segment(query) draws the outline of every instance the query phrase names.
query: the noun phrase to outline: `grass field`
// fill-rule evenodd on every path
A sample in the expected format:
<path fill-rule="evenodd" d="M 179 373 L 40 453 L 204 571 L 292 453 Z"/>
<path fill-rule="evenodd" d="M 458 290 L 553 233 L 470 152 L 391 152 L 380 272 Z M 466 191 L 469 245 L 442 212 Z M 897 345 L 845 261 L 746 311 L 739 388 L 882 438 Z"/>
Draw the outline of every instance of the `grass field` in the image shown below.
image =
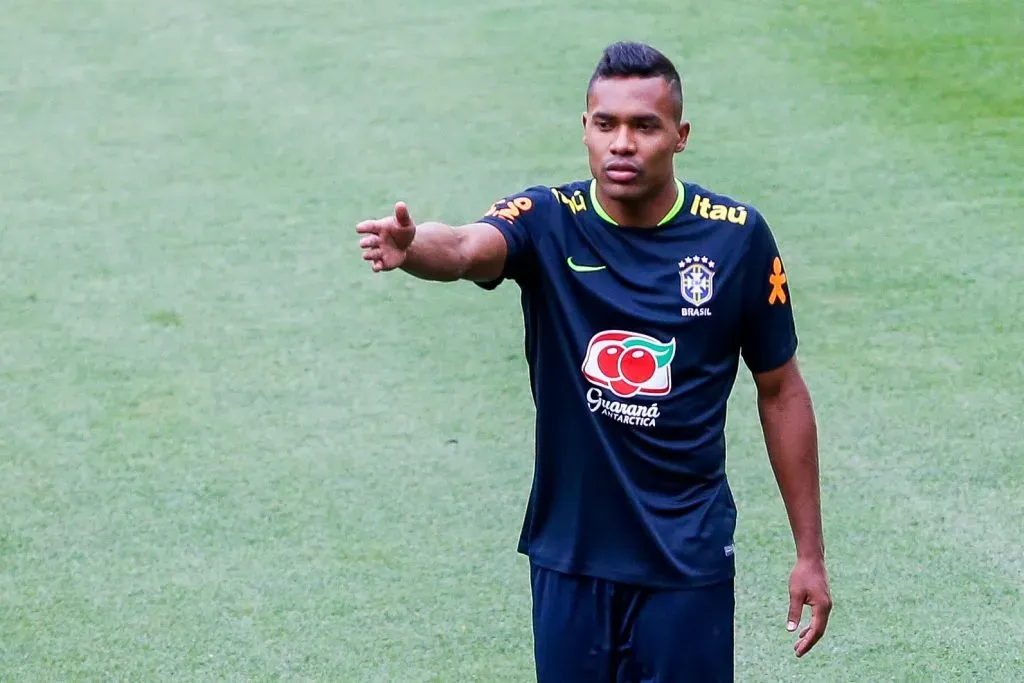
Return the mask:
<path fill-rule="evenodd" d="M 810 657 L 795 661 L 785 625 L 792 541 L 760 439 L 749 379 L 738 382 L 729 425 L 730 473 L 739 505 L 737 663 L 739 681 L 1024 681 L 1024 425 L 1024 235 L 1024 65 L 1024 6 L 1019 0 L 826 2 L 822 0 L 580 2 L 275 0 L 4 0 L 0 32 L 0 681 L 133 680 L 533 681 L 527 566 L 514 549 L 532 473 L 532 425 L 517 293 L 372 275 L 360 260 L 353 225 L 406 199 L 415 218 L 474 220 L 498 197 L 534 183 L 557 183 L 587 174 L 579 127 L 584 85 L 604 44 L 623 37 L 651 41 L 674 57 L 686 77 L 692 145 L 679 161 L 679 174 L 756 204 L 770 219 L 787 261 L 802 342 L 801 359 L 819 411 L 827 547 L 836 605 L 829 634 Z"/>

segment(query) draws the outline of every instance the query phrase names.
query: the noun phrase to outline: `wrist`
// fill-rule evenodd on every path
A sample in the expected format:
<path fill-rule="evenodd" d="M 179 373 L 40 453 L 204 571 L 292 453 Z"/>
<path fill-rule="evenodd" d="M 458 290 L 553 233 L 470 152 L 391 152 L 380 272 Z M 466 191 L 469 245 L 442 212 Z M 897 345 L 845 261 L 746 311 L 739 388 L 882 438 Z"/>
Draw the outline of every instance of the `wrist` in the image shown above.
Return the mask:
<path fill-rule="evenodd" d="M 400 249 L 400 262 L 398 267 L 409 272 L 410 269 L 415 270 L 418 256 L 417 252 L 420 245 L 415 243 L 417 231 L 417 226 L 413 225 L 410 230 L 410 233 L 404 247 Z"/>
<path fill-rule="evenodd" d="M 825 555 L 823 546 L 819 546 L 812 548 L 797 548 L 797 559 L 798 563 L 809 564 L 817 564 L 824 565 L 825 559 Z"/>

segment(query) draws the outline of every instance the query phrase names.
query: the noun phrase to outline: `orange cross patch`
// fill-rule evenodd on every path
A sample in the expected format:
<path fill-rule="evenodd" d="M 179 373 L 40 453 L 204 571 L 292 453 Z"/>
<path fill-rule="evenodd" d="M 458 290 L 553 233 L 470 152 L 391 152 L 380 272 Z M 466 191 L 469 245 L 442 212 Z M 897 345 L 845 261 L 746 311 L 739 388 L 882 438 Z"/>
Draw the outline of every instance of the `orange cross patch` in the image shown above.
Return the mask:
<path fill-rule="evenodd" d="M 777 303 L 785 304 L 787 300 L 787 296 L 783 286 L 787 281 L 787 277 L 783 270 L 782 263 L 780 257 L 776 256 L 773 262 L 773 274 L 769 276 L 769 281 L 772 286 L 768 299 L 769 305 Z"/>

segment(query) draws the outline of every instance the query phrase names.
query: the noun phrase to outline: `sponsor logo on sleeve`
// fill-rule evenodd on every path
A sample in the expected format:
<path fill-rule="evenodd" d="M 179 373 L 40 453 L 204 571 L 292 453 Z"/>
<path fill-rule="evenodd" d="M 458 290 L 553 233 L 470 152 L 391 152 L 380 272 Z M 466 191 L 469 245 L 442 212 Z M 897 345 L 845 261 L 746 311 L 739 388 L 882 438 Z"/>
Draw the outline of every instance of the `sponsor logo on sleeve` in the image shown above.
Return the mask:
<path fill-rule="evenodd" d="M 518 218 L 522 215 L 531 211 L 534 207 L 534 202 L 530 197 L 524 196 L 504 199 L 495 202 L 485 214 L 486 217 L 497 217 L 509 223 L 513 223 Z"/>
<path fill-rule="evenodd" d="M 788 297 L 785 288 L 788 278 L 784 271 L 783 265 L 780 257 L 776 256 L 773 261 L 772 272 L 769 277 L 769 283 L 771 287 L 768 298 L 769 305 L 780 304 L 786 304 Z"/>

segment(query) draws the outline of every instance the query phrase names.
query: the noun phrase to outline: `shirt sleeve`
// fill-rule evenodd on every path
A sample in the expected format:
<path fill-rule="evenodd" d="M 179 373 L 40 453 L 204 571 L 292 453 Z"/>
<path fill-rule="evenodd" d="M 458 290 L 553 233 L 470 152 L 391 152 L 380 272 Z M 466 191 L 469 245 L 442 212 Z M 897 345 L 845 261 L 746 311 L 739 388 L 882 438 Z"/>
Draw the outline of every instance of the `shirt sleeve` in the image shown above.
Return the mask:
<path fill-rule="evenodd" d="M 491 225 L 498 229 L 506 241 L 508 253 L 502 275 L 495 281 L 476 283 L 486 289 L 495 289 L 504 279 L 510 279 L 522 284 L 534 269 L 536 262 L 537 233 L 543 226 L 543 219 L 552 201 L 553 196 L 550 188 L 543 186 L 532 186 L 516 194 L 510 195 L 495 202 L 477 222 Z"/>
<path fill-rule="evenodd" d="M 791 294 L 787 274 L 774 236 L 769 226 L 760 213 L 756 213 L 746 257 L 745 272 L 744 310 L 742 318 L 741 351 L 745 363 L 751 372 L 758 373 L 776 369 L 791 359 L 795 354 L 798 343 Z"/>

